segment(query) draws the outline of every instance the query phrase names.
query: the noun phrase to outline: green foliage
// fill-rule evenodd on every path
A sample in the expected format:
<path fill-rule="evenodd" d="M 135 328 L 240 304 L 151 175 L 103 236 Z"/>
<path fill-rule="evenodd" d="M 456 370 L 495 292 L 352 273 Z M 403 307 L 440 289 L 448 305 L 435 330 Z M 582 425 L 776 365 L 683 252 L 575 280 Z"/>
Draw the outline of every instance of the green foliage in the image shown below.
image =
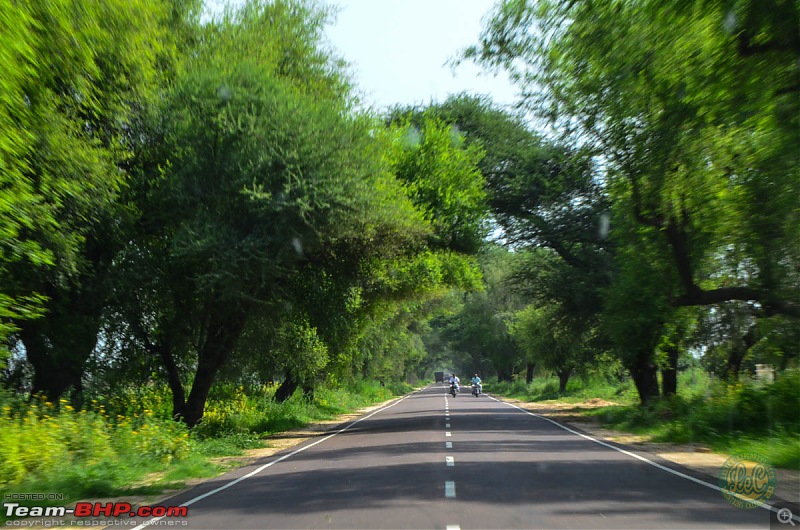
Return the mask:
<path fill-rule="evenodd" d="M 673 397 L 645 406 L 611 407 L 597 410 L 591 413 L 612 427 L 651 435 L 656 442 L 684 443 L 705 443 L 720 451 L 743 451 L 752 449 L 766 456 L 777 467 L 795 468 L 800 462 L 800 444 L 798 440 L 800 425 L 796 412 L 800 405 L 799 374 L 795 371 L 787 371 L 774 383 L 765 385 L 752 382 L 729 385 L 718 382 L 713 384 L 704 378 L 697 380 L 686 395 Z"/>
<path fill-rule="evenodd" d="M 527 354 L 530 362 L 539 363 L 547 370 L 560 371 L 571 371 L 584 366 L 586 348 L 580 335 L 573 334 L 571 330 L 561 325 L 552 313 L 552 309 L 529 306 L 516 313 L 514 322 L 510 330 L 512 336 Z"/>
<path fill-rule="evenodd" d="M 113 389 L 104 389 L 108 394 L 100 395 L 87 395 L 94 407 L 102 406 L 111 417 L 140 417 L 146 415 L 152 415 L 159 419 L 171 420 L 173 415 L 171 397 L 167 388 L 151 384 L 140 386 L 131 386 L 119 381 Z"/>
<path fill-rule="evenodd" d="M 497 245 L 487 245 L 486 251 L 479 256 L 481 271 L 484 281 L 484 288 L 478 292 L 465 293 L 458 307 L 435 321 L 435 329 L 439 331 L 447 349 L 452 350 L 454 365 L 450 367 L 456 369 L 462 374 L 480 372 L 483 379 L 493 372 L 501 379 L 509 379 L 519 366 L 525 362 L 525 357 L 516 343 L 512 339 L 510 332 L 514 312 L 525 303 L 515 294 L 509 283 L 510 276 L 518 256 Z"/>
<path fill-rule="evenodd" d="M 788 371 L 773 384 L 751 383 L 730 385 L 711 380 L 704 371 L 688 370 L 679 374 L 684 394 L 644 405 L 639 405 L 636 390 L 631 380 L 621 381 L 597 376 L 571 380 L 565 392 L 559 392 L 559 381 L 553 377 L 538 377 L 529 385 L 520 380 L 507 383 L 492 384 L 491 391 L 500 395 L 530 401 L 557 400 L 564 403 L 607 401 L 615 404 L 586 410 L 577 408 L 570 411 L 601 421 L 605 427 L 646 435 L 654 442 L 707 444 L 713 449 L 722 453 L 752 451 L 762 454 L 777 467 L 795 469 L 800 462 L 799 423 L 796 411 L 800 403 L 797 371 Z"/>
<path fill-rule="evenodd" d="M 111 416 L 101 404 L 91 410 L 75 411 L 65 399 L 56 404 L 40 400 L 27 403 L 3 392 L 0 437 L 0 487 L 5 488 L 19 485 L 25 481 L 44 480 L 51 476 L 78 478 L 83 476 L 83 487 L 94 488 L 93 481 L 115 481 L 116 474 L 108 470 L 121 464 L 145 468 L 159 462 L 166 463 L 186 458 L 191 448 L 188 432 L 185 427 L 171 420 L 158 419 L 149 410 L 130 416 Z"/>
<path fill-rule="evenodd" d="M 231 65 L 242 61 L 259 65 L 267 70 L 271 76 L 286 80 L 305 94 L 330 103 L 345 98 L 341 103 L 349 105 L 352 101 L 350 81 L 343 68 L 343 61 L 333 55 L 329 47 L 323 44 L 325 38 L 324 29 L 333 17 L 333 8 L 320 3 L 300 0 L 273 2 L 262 0 L 249 0 L 237 6 L 228 5 L 224 14 L 203 27 L 203 37 L 197 44 L 200 64 L 224 69 Z"/>
<path fill-rule="evenodd" d="M 181 423 L 162 418 L 148 407 L 162 402 L 169 393 L 166 388 L 118 389 L 120 393 L 107 397 L 108 407 L 95 400 L 87 410 L 77 411 L 65 400 L 55 404 L 41 400 L 26 401 L 3 391 L 0 395 L 0 492 L 43 489 L 66 494 L 73 499 L 119 495 L 160 493 L 164 488 L 183 487 L 186 478 L 211 476 L 222 471 L 221 465 L 210 463 L 209 458 L 241 454 L 243 450 L 264 446 L 260 436 L 297 427 L 388 399 L 411 390 L 407 384 L 392 382 L 385 387 L 373 382 L 363 382 L 351 387 L 317 389 L 314 400 L 307 400 L 299 394 L 286 403 L 279 405 L 273 399 L 275 387 L 218 385 L 213 390 L 209 405 L 209 413 L 192 433 Z"/>
<path fill-rule="evenodd" d="M 133 329 L 148 352 L 168 352 L 171 385 L 179 401 L 184 398 L 176 380 L 193 379 L 173 372 L 196 365 L 203 378 L 195 377 L 186 401 L 187 422 L 193 423 L 202 416 L 204 396 L 220 368 L 236 357 L 230 371 L 253 368 L 268 376 L 285 373 L 289 382 L 310 384 L 328 361 L 347 357 L 377 302 L 395 293 L 373 288 L 372 275 L 384 267 L 372 265 L 383 260 L 421 266 L 411 272 L 424 279 L 412 293 L 425 292 L 442 279 L 419 255 L 430 230 L 421 210 L 416 209 L 384 158 L 386 143 L 371 117 L 353 111 L 347 74 L 322 41 L 321 28 L 329 14 L 315 4 L 298 2 L 264 3 L 256 0 L 203 27 L 203 40 L 159 105 L 148 115 L 146 163 L 133 191 L 143 221 L 140 233 L 125 255 L 130 261 L 127 280 L 137 296 L 121 301 L 120 315 L 131 323 L 119 327 L 121 334 Z M 158 316 L 155 322 L 145 322 L 152 313 Z"/>
<path fill-rule="evenodd" d="M 571 378 L 564 393 L 560 391 L 560 382 L 557 377 L 549 375 L 535 377 L 531 383 L 527 384 L 521 378 L 511 382 L 502 382 L 491 385 L 491 392 L 507 397 L 533 402 L 540 401 L 557 400 L 568 403 L 576 403 L 591 400 L 606 400 L 614 403 L 631 404 L 637 402 L 636 389 L 630 380 L 624 381 L 592 374 L 587 377 L 577 378 Z"/>
<path fill-rule="evenodd" d="M 224 384 L 215 386 L 209 399 L 203 420 L 193 431 L 201 440 L 223 438 L 230 444 L 230 437 L 242 437 L 243 441 L 250 440 L 252 435 L 264 436 L 302 427 L 314 421 L 329 419 L 334 416 L 399 395 L 373 382 L 364 381 L 356 385 L 335 388 L 328 386 L 319 386 L 315 390 L 313 399 L 309 399 L 299 391 L 288 400 L 278 404 L 274 399 L 276 385 L 242 386 Z M 406 393 L 408 388 L 394 388 Z"/>
<path fill-rule="evenodd" d="M 653 358 L 663 331 L 663 327 L 671 312 L 665 290 L 670 283 L 669 271 L 663 271 L 663 255 L 657 245 L 640 244 L 636 245 L 621 245 L 616 258 L 617 266 L 614 282 L 606 291 L 606 310 L 602 317 L 604 328 L 613 341 L 618 355 L 626 366 L 634 366 L 642 356 Z"/>
<path fill-rule="evenodd" d="M 408 122 L 392 133 L 396 135 L 386 156 L 394 172 L 400 180 L 406 184 L 409 196 L 414 204 L 424 212 L 426 219 L 432 223 L 434 231 L 433 246 L 473 254 L 480 246 L 488 232 L 486 222 L 486 195 L 484 179 L 478 168 L 478 164 L 483 157 L 483 150 L 476 144 L 464 144 L 463 139 L 457 130 L 447 125 L 432 115 L 424 116 L 420 129 Z"/>
<path fill-rule="evenodd" d="M 564 142 L 584 146 L 602 163 L 594 177 L 611 206 L 611 237 L 616 253 L 616 266 L 608 284 L 604 321 L 625 364 L 630 368 L 644 400 L 656 393 L 653 350 L 672 329 L 670 307 L 713 306 L 736 300 L 749 303 L 750 321 L 778 314 L 797 320 L 797 233 L 800 222 L 793 204 L 798 195 L 800 139 L 798 121 L 797 32 L 787 28 L 800 19 L 797 4 L 770 1 L 768 8 L 757 2 L 579 2 L 507 0 L 495 7 L 478 44 L 465 51 L 465 57 L 509 72 L 526 95 L 522 103 L 560 134 Z M 746 349 L 755 343 L 747 329 L 730 328 L 730 343 L 747 342 Z"/>
<path fill-rule="evenodd" d="M 275 333 L 273 348 L 268 352 L 262 352 L 261 356 L 270 355 L 269 363 L 276 368 L 288 371 L 301 381 L 312 381 L 329 363 L 328 347 L 317 334 L 317 330 L 305 322 L 298 320 L 296 321 L 286 321 Z"/>
<path fill-rule="evenodd" d="M 401 141 L 411 129 L 386 128 L 370 115 L 357 111 L 348 71 L 325 41 L 323 30 L 333 11 L 315 2 L 251 0 L 199 25 L 199 2 L 88 1 L 78 6 L 69 1 L 3 5 L 2 29 L 14 38 L 0 44 L 3 95 L 0 110 L 0 168 L 8 183 L 0 197 L 0 278 L 7 280 L 0 296 L 0 339 L 10 333 L 34 370 L 33 389 L 57 397 L 72 387 L 74 404 L 109 393 L 124 416 L 151 393 L 123 396 L 110 391 L 119 381 L 168 380 L 174 396 L 147 405 L 161 418 L 178 415 L 191 425 L 201 419 L 206 395 L 220 370 L 227 381 L 250 381 L 282 375 L 309 388 L 327 369 L 332 379 L 370 373 L 367 359 L 382 376 L 403 377 L 418 369 L 426 353 L 417 329 L 425 328 L 424 318 L 407 319 L 404 314 L 434 303 L 450 288 L 476 289 L 481 275 L 471 256 L 486 236 L 484 181 L 478 169 L 482 149 L 466 144 L 454 129 L 431 117 L 424 123 L 419 145 Z M 397 331 L 373 357 L 365 348 L 363 339 L 391 329 Z M 102 350 L 87 363 L 96 344 Z"/>
<path fill-rule="evenodd" d="M 1 2 L 0 30 L 5 37 L 0 45 L 0 170 L 0 275 L 4 285 L 0 298 L 0 338 L 17 328 L 10 321 L 24 322 L 41 315 L 47 307 L 47 297 L 56 300 L 76 277 L 91 270 L 91 260 L 86 257 L 86 240 L 115 206 L 116 198 L 128 175 L 123 169 L 133 147 L 130 132 L 137 108 L 144 105 L 173 56 L 174 40 L 168 30 L 171 7 L 164 2 L 134 1 Z"/>

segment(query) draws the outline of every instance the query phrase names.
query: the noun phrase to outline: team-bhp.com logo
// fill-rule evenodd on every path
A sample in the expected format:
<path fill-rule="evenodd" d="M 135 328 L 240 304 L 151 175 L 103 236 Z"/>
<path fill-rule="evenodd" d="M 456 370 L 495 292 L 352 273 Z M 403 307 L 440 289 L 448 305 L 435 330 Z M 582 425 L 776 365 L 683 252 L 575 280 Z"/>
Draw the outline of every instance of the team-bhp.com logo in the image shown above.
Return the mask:
<path fill-rule="evenodd" d="M 68 508 L 61 506 L 23 506 L 15 502 L 3 502 L 5 516 L 9 518 L 34 517 L 45 517 L 56 518 L 70 516 L 77 518 L 100 517 L 138 517 L 142 518 L 153 517 L 187 517 L 189 508 L 185 506 L 144 506 L 134 507 L 130 504 L 125 502 L 110 502 L 106 503 L 94 502 L 77 502 L 74 508 Z"/>

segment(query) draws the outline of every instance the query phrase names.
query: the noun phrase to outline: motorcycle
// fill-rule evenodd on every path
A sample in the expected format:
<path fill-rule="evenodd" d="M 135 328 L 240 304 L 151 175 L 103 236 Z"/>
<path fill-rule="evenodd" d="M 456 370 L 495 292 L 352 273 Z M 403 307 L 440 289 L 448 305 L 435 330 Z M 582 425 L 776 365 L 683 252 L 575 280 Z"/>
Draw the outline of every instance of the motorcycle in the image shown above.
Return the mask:
<path fill-rule="evenodd" d="M 481 386 L 477 384 L 473 384 L 472 387 L 472 393 L 476 398 L 480 395 L 482 391 Z"/>
<path fill-rule="evenodd" d="M 458 387 L 455 383 L 451 383 L 450 388 L 450 393 L 454 399 L 455 398 L 456 398 L 458 391 Z"/>

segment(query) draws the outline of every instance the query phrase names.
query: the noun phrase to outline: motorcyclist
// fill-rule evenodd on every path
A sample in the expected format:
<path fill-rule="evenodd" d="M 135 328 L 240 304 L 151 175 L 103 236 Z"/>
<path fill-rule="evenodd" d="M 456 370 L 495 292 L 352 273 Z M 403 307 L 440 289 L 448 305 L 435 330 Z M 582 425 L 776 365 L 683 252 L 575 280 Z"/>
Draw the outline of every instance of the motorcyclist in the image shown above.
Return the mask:
<path fill-rule="evenodd" d="M 450 378 L 449 380 L 451 387 L 454 386 L 457 393 L 459 390 L 460 379 L 457 377 L 455 373 L 453 373 Z"/>
<path fill-rule="evenodd" d="M 482 385 L 481 380 L 477 373 L 476 373 L 472 379 L 471 380 L 472 385 L 478 389 L 478 394 L 482 393 Z"/>

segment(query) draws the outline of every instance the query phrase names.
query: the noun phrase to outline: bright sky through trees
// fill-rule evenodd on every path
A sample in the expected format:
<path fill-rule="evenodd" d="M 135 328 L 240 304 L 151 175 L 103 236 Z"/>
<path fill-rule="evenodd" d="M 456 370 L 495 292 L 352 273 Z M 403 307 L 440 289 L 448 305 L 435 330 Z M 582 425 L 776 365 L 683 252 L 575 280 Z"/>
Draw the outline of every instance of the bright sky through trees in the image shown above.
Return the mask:
<path fill-rule="evenodd" d="M 505 73 L 496 76 L 482 72 L 480 67 L 467 62 L 454 69 L 446 63 L 462 49 L 476 42 L 480 32 L 481 22 L 496 2 L 492 0 L 333 0 L 328 3 L 337 7 L 339 11 L 334 25 L 328 27 L 327 34 L 331 44 L 343 58 L 350 63 L 359 90 L 363 95 L 365 103 L 380 109 L 398 104 L 405 105 L 443 102 L 449 95 L 464 92 L 489 95 L 497 104 L 506 105 L 516 101 L 515 92 Z M 218 0 L 207 0 L 206 4 L 212 13 L 220 11 L 225 2 Z"/>
<path fill-rule="evenodd" d="M 451 94 L 467 91 L 471 93 L 489 94 L 496 103 L 509 104 L 515 100 L 514 91 L 505 74 L 496 77 L 480 72 L 480 68 L 470 63 L 465 63 L 454 69 L 446 64 L 459 50 L 476 42 L 484 17 L 496 2 L 488 0 L 339 0 L 340 11 L 335 26 L 329 28 L 328 34 L 333 44 L 353 66 L 359 88 L 365 93 L 366 101 L 380 107 L 396 104 L 429 103 L 433 100 L 442 102 Z"/>

